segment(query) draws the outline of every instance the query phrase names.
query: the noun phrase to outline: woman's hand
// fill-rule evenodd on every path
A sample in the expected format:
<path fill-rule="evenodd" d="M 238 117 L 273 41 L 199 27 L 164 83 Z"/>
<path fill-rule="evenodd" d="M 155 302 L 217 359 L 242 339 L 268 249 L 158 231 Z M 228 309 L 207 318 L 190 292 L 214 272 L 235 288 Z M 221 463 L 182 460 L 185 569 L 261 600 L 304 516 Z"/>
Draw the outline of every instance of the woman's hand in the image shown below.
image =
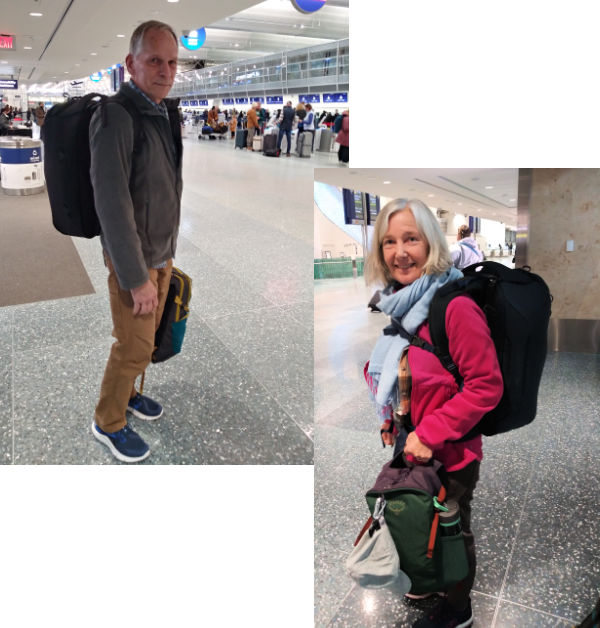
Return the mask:
<path fill-rule="evenodd" d="M 413 457 L 419 462 L 428 462 L 431 458 L 433 454 L 432 450 L 420 441 L 414 430 L 408 435 L 404 449 L 404 453 Z"/>
<path fill-rule="evenodd" d="M 391 429 L 392 423 L 390 420 L 382 422 L 381 429 L 380 431 L 382 440 L 385 446 L 390 445 L 388 446 L 393 446 L 395 442 L 395 430 Z"/>

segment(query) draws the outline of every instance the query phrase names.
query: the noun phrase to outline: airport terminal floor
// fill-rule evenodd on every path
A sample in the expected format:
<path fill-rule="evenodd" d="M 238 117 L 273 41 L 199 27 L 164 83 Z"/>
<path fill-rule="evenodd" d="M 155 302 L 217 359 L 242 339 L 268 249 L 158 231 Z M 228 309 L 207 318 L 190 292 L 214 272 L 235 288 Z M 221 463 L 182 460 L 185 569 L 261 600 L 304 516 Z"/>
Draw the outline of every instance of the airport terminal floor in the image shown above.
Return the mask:
<path fill-rule="evenodd" d="M 191 309 L 182 353 L 166 362 L 148 367 L 143 393 L 162 402 L 166 414 L 154 423 L 128 418 L 151 447 L 151 456 L 141 464 L 311 464 L 313 459 L 313 356 L 312 201 L 313 167 L 337 164 L 336 153 L 315 153 L 312 158 L 272 158 L 233 147 L 233 140 L 199 141 L 194 137 L 184 139 L 184 185 L 181 226 L 175 264 L 193 278 Z M 107 283 L 99 239 L 72 239 L 90 282 L 74 296 L 19 302 L 0 308 L 0 462 L 9 464 L 120 464 L 89 431 L 112 338 Z M 50 217 L 46 193 L 20 197 L 0 195 L 0 210 L 12 225 L 14 257 L 33 272 L 22 281 L 36 283 L 34 267 L 53 265 L 47 284 L 70 272 L 74 265 L 52 257 L 68 237 L 56 233 L 56 246 L 45 252 L 43 260 L 31 247 L 36 226 L 28 221 L 28 213 Z M 3 282 L 15 281 L 4 273 Z"/>
<path fill-rule="evenodd" d="M 597 354 L 548 353 L 538 403 L 538 414 L 532 425 L 484 440 L 484 458 L 473 502 L 473 528 L 476 540 L 478 567 L 472 597 L 475 628 L 568 627 L 580 623 L 596 603 L 599 574 L 597 559 L 600 535 L 596 488 L 600 481 L 598 461 L 600 434 L 594 427 L 600 415 L 600 360 Z M 366 306 L 374 290 L 365 287 L 363 279 L 315 280 L 315 627 L 401 628 L 410 626 L 424 612 L 407 606 L 387 589 L 369 590 L 358 588 L 344 571 L 344 563 L 368 515 L 364 493 L 371 488 L 383 464 L 391 458 L 391 449 L 382 449 L 377 420 L 367 394 L 362 369 L 385 323 L 383 313 L 372 313 Z"/>

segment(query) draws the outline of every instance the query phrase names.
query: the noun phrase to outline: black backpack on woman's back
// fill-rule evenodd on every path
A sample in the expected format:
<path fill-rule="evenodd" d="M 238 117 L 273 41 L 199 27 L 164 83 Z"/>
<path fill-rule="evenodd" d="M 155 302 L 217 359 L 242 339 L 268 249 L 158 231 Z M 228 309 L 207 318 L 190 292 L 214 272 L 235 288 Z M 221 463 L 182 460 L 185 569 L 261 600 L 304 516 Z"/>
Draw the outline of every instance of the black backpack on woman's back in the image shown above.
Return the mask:
<path fill-rule="evenodd" d="M 398 319 L 394 319 L 385 333 L 402 335 L 413 345 L 429 351 L 438 357 L 443 365 L 454 377 L 461 390 L 463 379 L 450 355 L 445 325 L 446 308 L 452 299 L 461 295 L 470 295 L 484 312 L 496 350 L 504 385 L 503 395 L 497 407 L 486 414 L 482 419 L 461 441 L 468 440 L 480 434 L 489 436 L 505 432 L 529 424 L 536 416 L 538 391 L 547 352 L 547 335 L 552 299 L 548 287 L 541 277 L 530 272 L 528 267 L 512 269 L 496 262 L 487 261 L 472 265 L 462 270 L 464 277 L 448 284 L 438 290 L 431 301 L 428 319 L 432 344 L 405 331 Z"/>

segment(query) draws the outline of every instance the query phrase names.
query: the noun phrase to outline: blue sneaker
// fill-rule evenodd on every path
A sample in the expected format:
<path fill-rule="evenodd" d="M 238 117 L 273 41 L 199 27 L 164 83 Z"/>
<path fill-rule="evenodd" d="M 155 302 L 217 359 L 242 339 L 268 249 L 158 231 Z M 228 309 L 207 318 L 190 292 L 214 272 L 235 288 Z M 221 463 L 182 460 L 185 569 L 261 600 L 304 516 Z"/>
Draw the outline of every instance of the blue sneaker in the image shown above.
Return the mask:
<path fill-rule="evenodd" d="M 152 420 L 157 419 L 163 415 L 163 407 L 158 403 L 146 396 L 136 393 L 135 397 L 130 399 L 127 408 L 134 416 L 144 420 Z"/>
<path fill-rule="evenodd" d="M 92 427 L 92 432 L 95 438 L 107 446 L 113 455 L 121 461 L 130 463 L 142 461 L 149 456 L 150 452 L 148 445 L 144 442 L 140 436 L 127 425 L 120 430 L 114 433 L 107 433 L 100 429 L 93 420 Z"/>

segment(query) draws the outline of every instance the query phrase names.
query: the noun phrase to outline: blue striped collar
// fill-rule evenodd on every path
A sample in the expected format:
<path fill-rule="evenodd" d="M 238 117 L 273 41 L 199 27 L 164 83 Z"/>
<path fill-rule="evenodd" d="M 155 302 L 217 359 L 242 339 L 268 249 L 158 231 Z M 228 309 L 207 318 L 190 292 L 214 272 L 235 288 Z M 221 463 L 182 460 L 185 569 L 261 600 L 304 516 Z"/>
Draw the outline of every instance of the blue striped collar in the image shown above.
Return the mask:
<path fill-rule="evenodd" d="M 156 103 L 142 90 L 136 85 L 131 78 L 129 82 L 131 88 L 137 93 L 144 97 L 159 113 L 167 119 L 169 119 L 168 111 L 163 99 L 160 103 Z"/>

